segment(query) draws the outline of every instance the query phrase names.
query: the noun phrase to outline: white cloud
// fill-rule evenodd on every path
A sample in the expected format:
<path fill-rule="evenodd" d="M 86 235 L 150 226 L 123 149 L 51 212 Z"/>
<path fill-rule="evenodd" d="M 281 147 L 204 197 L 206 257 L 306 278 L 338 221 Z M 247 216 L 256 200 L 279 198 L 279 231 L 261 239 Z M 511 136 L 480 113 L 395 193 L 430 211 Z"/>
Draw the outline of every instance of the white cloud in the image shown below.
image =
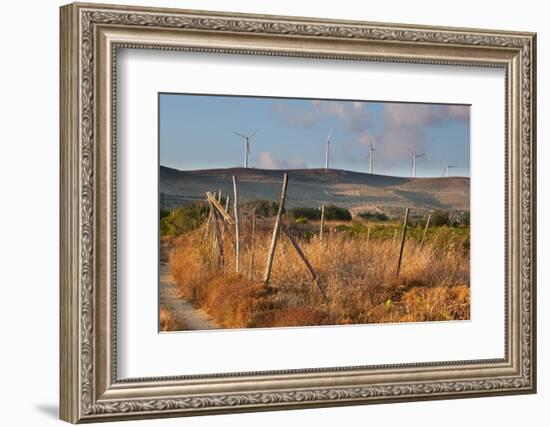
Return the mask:
<path fill-rule="evenodd" d="M 383 115 L 386 126 L 394 127 L 413 126 L 430 126 L 444 123 L 455 120 L 469 120 L 469 106 L 451 105 L 418 104 L 396 103 L 389 103 L 384 105 Z"/>
<path fill-rule="evenodd" d="M 276 103 L 273 107 L 273 111 L 278 118 L 286 122 L 288 126 L 295 127 L 310 127 L 328 118 L 335 117 L 341 121 L 348 129 L 357 132 L 367 129 L 371 119 L 371 114 L 366 108 L 366 104 L 362 102 L 329 101 L 321 100 L 312 100 L 309 104 L 311 108 L 305 107 L 294 107 L 288 104 L 281 102 Z"/>
<path fill-rule="evenodd" d="M 277 159 L 270 151 L 265 151 L 260 153 L 257 167 L 263 169 L 301 169 L 307 167 L 305 162 L 303 158 L 298 156 L 291 157 L 287 159 Z"/>

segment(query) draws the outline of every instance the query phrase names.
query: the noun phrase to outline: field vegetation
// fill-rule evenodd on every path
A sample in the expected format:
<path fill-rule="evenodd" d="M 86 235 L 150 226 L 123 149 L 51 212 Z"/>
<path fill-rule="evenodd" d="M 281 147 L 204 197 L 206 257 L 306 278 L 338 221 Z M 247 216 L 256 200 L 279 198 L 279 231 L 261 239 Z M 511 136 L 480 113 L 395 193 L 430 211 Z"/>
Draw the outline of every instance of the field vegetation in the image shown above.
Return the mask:
<path fill-rule="evenodd" d="M 240 233 L 240 272 L 235 271 L 235 247 L 230 238 L 223 239 L 223 263 L 219 257 L 219 249 L 213 243 L 212 227 L 207 225 L 208 206 L 200 203 L 164 212 L 161 221 L 161 234 L 171 247 L 169 258 L 171 273 L 179 284 L 182 297 L 208 312 L 221 328 L 230 328 L 436 321 L 470 319 L 469 215 L 465 213 L 433 212 L 426 238 L 422 241 L 427 217 L 419 216 L 409 222 L 400 273 L 396 274 L 403 220 L 374 212 L 361 212 L 353 217 L 345 208 L 325 206 L 325 226 L 322 241 L 319 234 L 320 222 L 320 209 L 304 208 L 288 209 L 284 217 L 290 234 L 294 237 L 316 273 L 318 280 L 313 280 L 286 236 L 281 235 L 276 249 L 271 277 L 267 287 L 262 282 L 277 209 L 277 203 L 258 200 L 241 204 Z M 251 233 L 254 222 L 254 240 Z"/>

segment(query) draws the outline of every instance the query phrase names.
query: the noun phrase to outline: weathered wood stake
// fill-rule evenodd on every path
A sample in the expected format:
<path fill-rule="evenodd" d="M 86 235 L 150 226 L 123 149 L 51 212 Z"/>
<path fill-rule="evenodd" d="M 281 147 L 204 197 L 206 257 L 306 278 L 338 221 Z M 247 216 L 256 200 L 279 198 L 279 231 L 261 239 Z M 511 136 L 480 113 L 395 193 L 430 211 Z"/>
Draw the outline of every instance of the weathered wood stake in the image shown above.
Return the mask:
<path fill-rule="evenodd" d="M 406 232 L 409 213 L 409 208 L 406 208 L 405 216 L 404 220 L 402 233 L 401 240 L 399 255 L 396 272 L 396 277 L 398 277 L 399 276 L 402 258 L 405 240 L 406 238 Z"/>
<path fill-rule="evenodd" d="M 222 269 L 224 265 L 224 247 L 223 242 L 221 237 L 221 233 L 219 225 L 220 220 L 219 219 L 219 215 L 217 211 L 212 206 L 213 216 L 214 229 L 215 235 L 215 241 L 217 244 L 215 248 L 217 247 L 218 251 L 218 258 L 219 265 Z"/>
<path fill-rule="evenodd" d="M 272 268 L 274 254 L 277 242 L 279 236 L 279 232 L 281 223 L 281 219 L 284 211 L 284 206 L 286 195 L 287 188 L 288 184 L 288 174 L 284 173 L 280 202 L 275 224 L 273 232 L 272 239 L 269 250 L 266 265 L 263 281 L 265 286 L 268 286 Z"/>
<path fill-rule="evenodd" d="M 312 277 L 315 282 L 317 281 L 317 275 L 309 261 L 303 252 L 300 247 L 291 234 L 284 223 L 282 221 L 281 226 L 282 232 L 285 234 L 298 254 L 300 258 L 301 258 Z"/>
<path fill-rule="evenodd" d="M 250 252 L 251 250 L 250 256 L 249 277 L 251 280 L 253 277 L 254 266 L 255 258 L 255 238 L 256 216 L 256 208 L 254 208 L 252 219 L 251 239 L 250 248 Z"/>
<path fill-rule="evenodd" d="M 322 205 L 321 206 L 321 212 L 320 227 L 320 231 L 319 238 L 321 242 L 323 240 L 324 224 L 324 216 L 325 208 L 324 204 Z"/>
<path fill-rule="evenodd" d="M 238 274 L 240 270 L 240 237 L 239 222 L 238 199 L 237 186 L 236 177 L 234 174 L 232 177 L 233 182 L 234 200 L 234 206 L 235 232 L 235 269 Z"/>
<path fill-rule="evenodd" d="M 219 213 L 223 218 L 226 221 L 230 224 L 233 224 L 233 220 L 231 217 L 223 207 L 217 200 L 215 197 L 215 194 L 213 195 L 209 192 L 206 193 L 208 201 L 210 202 L 212 206 L 216 208 Z"/>
<path fill-rule="evenodd" d="M 420 245 L 420 247 L 421 249 L 423 245 L 426 237 L 430 221 L 431 217 L 431 214 L 429 214 L 427 220 L 423 234 Z"/>

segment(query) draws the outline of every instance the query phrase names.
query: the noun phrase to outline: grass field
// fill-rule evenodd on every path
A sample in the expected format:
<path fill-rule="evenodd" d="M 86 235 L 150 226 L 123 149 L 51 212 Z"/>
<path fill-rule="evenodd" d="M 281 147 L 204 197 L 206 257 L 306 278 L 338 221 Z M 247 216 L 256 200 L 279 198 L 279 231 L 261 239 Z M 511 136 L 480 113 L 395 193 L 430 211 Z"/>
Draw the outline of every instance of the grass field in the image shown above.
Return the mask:
<path fill-rule="evenodd" d="M 372 221 L 357 219 L 350 221 L 333 220 L 325 222 L 323 241 L 319 237 L 320 221 L 287 215 L 285 222 L 318 276 L 315 282 L 287 238 L 281 235 L 276 249 L 271 277 L 268 287 L 262 283 L 275 217 L 256 215 L 254 237 L 252 241 L 252 214 L 243 210 L 240 227 L 240 273 L 235 272 L 235 249 L 230 237 L 232 229 L 224 230 L 223 263 L 219 262 L 219 248 L 213 244 L 212 226 L 207 234 L 206 218 L 207 210 L 198 205 L 194 210 L 187 211 L 181 227 L 175 232 L 165 224 L 166 236 L 161 238 L 171 247 L 169 259 L 171 273 L 180 286 L 182 297 L 206 311 L 221 328 L 267 327 L 459 320 L 470 319 L 470 297 L 469 226 L 430 226 L 424 243 L 420 244 L 424 228 L 421 220 L 408 227 L 400 273 L 397 278 L 396 272 L 402 226 L 398 220 Z"/>

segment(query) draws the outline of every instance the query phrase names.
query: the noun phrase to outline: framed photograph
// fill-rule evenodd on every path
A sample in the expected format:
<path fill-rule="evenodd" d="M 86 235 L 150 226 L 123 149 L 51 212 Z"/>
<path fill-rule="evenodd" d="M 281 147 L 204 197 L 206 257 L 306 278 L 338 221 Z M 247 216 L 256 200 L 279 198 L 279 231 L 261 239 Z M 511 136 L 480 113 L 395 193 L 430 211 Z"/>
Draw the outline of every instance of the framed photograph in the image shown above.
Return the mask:
<path fill-rule="evenodd" d="M 536 392 L 536 230 L 535 133 L 536 35 L 528 33 L 88 4 L 73 4 L 61 7 L 61 215 L 60 352 L 61 418 L 72 423 L 221 413 L 529 393 Z"/>

